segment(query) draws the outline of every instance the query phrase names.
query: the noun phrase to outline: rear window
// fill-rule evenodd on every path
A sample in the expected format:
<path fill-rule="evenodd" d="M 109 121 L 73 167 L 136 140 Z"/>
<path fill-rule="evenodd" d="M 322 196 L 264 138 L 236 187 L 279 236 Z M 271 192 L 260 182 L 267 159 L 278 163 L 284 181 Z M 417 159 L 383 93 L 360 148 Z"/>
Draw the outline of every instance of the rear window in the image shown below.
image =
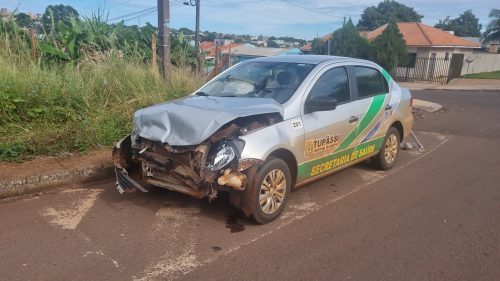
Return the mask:
<path fill-rule="evenodd" d="M 355 66 L 354 68 L 354 72 L 357 83 L 358 93 L 358 97 L 361 98 L 387 93 L 387 87 L 388 89 L 387 83 L 380 72 L 375 69 L 367 67 Z"/>

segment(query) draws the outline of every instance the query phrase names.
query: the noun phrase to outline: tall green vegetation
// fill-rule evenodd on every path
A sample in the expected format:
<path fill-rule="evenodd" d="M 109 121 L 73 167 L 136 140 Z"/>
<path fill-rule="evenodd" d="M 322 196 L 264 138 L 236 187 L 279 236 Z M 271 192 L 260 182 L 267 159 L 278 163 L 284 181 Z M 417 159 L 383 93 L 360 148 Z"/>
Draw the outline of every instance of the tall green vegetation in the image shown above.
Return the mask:
<path fill-rule="evenodd" d="M 474 15 L 471 10 L 467 10 L 458 17 L 453 19 L 448 16 L 443 20 L 439 20 L 435 27 L 448 31 L 454 31 L 455 36 L 466 37 L 479 37 L 481 34 L 481 30 L 482 26 L 479 22 L 479 18 Z"/>
<path fill-rule="evenodd" d="M 330 48 L 330 54 L 332 55 L 349 57 L 360 58 L 367 58 L 368 54 L 368 42 L 365 38 L 361 37 L 358 31 L 350 18 L 345 25 L 334 32 L 331 37 Z M 328 42 L 323 39 L 315 38 L 312 43 L 312 50 L 314 54 L 326 55 L 328 52 Z"/>
<path fill-rule="evenodd" d="M 180 97 L 194 90 L 204 81 L 204 77 L 192 73 L 190 69 L 192 47 L 182 38 L 174 37 L 172 49 L 175 64 L 170 83 L 166 86 L 157 69 L 150 64 L 151 56 L 150 42 L 155 30 L 152 26 L 138 27 L 127 27 L 122 24 L 108 25 L 98 15 L 90 18 L 80 19 L 70 17 L 69 21 L 52 22 L 51 32 L 39 37 L 37 60 L 31 59 L 31 42 L 26 30 L 19 28 L 14 21 L 0 22 L 0 161 L 24 159 L 32 155 L 42 155 L 84 151 L 98 147 L 111 145 L 121 137 L 130 132 L 132 115 L 136 109 L 160 102 Z"/>
<path fill-rule="evenodd" d="M 373 30 L 387 23 L 391 20 L 394 20 L 398 22 L 420 22 L 423 16 L 417 13 L 413 8 L 397 2 L 393 0 L 384 0 L 376 6 L 367 7 L 363 12 L 359 21 L 357 25 L 358 29 L 363 30 Z"/>
<path fill-rule="evenodd" d="M 30 27 L 32 26 L 34 22 L 28 14 L 24 13 L 18 13 L 15 17 L 16 24 L 21 27 Z"/>
<path fill-rule="evenodd" d="M 366 58 L 368 50 L 368 41 L 364 38 L 362 38 L 350 18 L 347 23 L 341 28 L 334 32 L 332 37 L 331 50 L 333 55 L 350 57 L 359 58 Z"/>
<path fill-rule="evenodd" d="M 392 71 L 396 66 L 404 64 L 407 62 L 408 55 L 405 41 L 395 21 L 390 21 L 381 35 L 380 35 L 371 42 L 370 47 L 370 58 L 376 62 L 387 70 Z"/>
<path fill-rule="evenodd" d="M 328 47 L 327 44 L 329 43 L 321 38 L 314 38 L 312 42 L 312 53 L 318 55 L 326 55 L 328 52 Z"/>
<path fill-rule="evenodd" d="M 78 19 L 79 14 L 73 7 L 60 4 L 61 5 L 51 5 L 47 6 L 45 11 L 41 19 L 41 24 L 46 33 L 54 32 L 58 31 L 59 24 L 57 23 L 61 22 L 64 24 L 68 24 L 71 19 Z"/>
<path fill-rule="evenodd" d="M 483 35 L 484 38 L 486 42 L 490 42 L 492 41 L 499 40 L 500 42 L 500 9 L 492 9 L 490 12 L 489 16 L 491 20 L 487 26 L 486 30 Z"/>
<path fill-rule="evenodd" d="M 366 59 L 370 59 L 376 62 L 390 72 L 398 65 L 403 65 L 407 63 L 408 57 L 406 46 L 403 36 L 400 32 L 396 22 L 394 20 L 389 22 L 383 33 L 370 42 L 361 36 L 350 19 L 343 27 L 335 31 L 332 36 L 331 47 L 330 45 L 332 55 Z M 327 47 L 326 42 L 320 39 L 313 40 L 313 53 L 322 55 L 327 54 Z"/>

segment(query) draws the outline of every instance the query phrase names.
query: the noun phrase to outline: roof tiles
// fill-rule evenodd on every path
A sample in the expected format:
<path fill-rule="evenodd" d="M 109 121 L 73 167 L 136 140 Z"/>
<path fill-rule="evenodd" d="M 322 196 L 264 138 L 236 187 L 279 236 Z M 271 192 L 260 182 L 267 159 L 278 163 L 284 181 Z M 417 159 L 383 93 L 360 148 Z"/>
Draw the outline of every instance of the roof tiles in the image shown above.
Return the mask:
<path fill-rule="evenodd" d="M 408 46 L 442 46 L 440 47 L 447 46 L 458 47 L 479 48 L 480 44 L 465 40 L 449 33 L 449 32 L 420 23 L 414 22 L 399 22 L 398 27 L 405 41 Z M 381 35 L 387 26 L 386 24 L 370 32 L 365 35 L 368 40 L 372 40 Z"/>

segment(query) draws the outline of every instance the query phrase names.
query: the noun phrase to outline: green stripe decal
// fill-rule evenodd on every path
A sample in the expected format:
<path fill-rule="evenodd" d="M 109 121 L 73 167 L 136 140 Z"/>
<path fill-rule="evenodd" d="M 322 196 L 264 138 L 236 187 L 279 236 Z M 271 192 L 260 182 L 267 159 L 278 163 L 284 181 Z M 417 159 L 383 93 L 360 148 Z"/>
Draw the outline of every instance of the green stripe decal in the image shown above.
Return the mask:
<path fill-rule="evenodd" d="M 347 165 L 351 162 L 369 155 L 373 154 L 379 150 L 383 143 L 384 137 L 383 137 L 360 144 L 356 147 L 349 148 L 315 160 L 301 164 L 298 168 L 298 183 L 312 177 L 320 176 L 333 170 Z"/>
<path fill-rule="evenodd" d="M 391 78 L 391 77 L 389 73 L 384 69 L 382 69 L 382 73 L 387 82 L 390 88 Z"/>
<path fill-rule="evenodd" d="M 372 101 L 368 110 L 359 123 L 357 128 L 354 129 L 342 142 L 336 150 L 337 151 L 343 150 L 349 147 L 354 141 L 357 137 L 359 133 L 364 131 L 366 128 L 373 120 L 377 115 L 382 107 L 386 96 L 385 94 L 380 94 L 382 95 L 375 96 Z"/>

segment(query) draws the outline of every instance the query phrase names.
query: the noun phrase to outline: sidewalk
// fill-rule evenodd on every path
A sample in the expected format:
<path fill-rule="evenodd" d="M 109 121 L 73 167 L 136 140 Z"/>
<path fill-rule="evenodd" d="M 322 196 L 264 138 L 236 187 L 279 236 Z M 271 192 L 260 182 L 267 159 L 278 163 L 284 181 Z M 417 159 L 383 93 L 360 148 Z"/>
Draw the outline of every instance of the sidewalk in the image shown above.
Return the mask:
<path fill-rule="evenodd" d="M 400 82 L 397 84 L 401 87 L 407 88 L 410 90 L 458 90 L 481 91 L 500 91 L 500 80 L 494 79 L 472 79 L 460 78 L 452 81 L 448 84 L 443 85 L 439 84 L 418 83 L 404 82 Z"/>

